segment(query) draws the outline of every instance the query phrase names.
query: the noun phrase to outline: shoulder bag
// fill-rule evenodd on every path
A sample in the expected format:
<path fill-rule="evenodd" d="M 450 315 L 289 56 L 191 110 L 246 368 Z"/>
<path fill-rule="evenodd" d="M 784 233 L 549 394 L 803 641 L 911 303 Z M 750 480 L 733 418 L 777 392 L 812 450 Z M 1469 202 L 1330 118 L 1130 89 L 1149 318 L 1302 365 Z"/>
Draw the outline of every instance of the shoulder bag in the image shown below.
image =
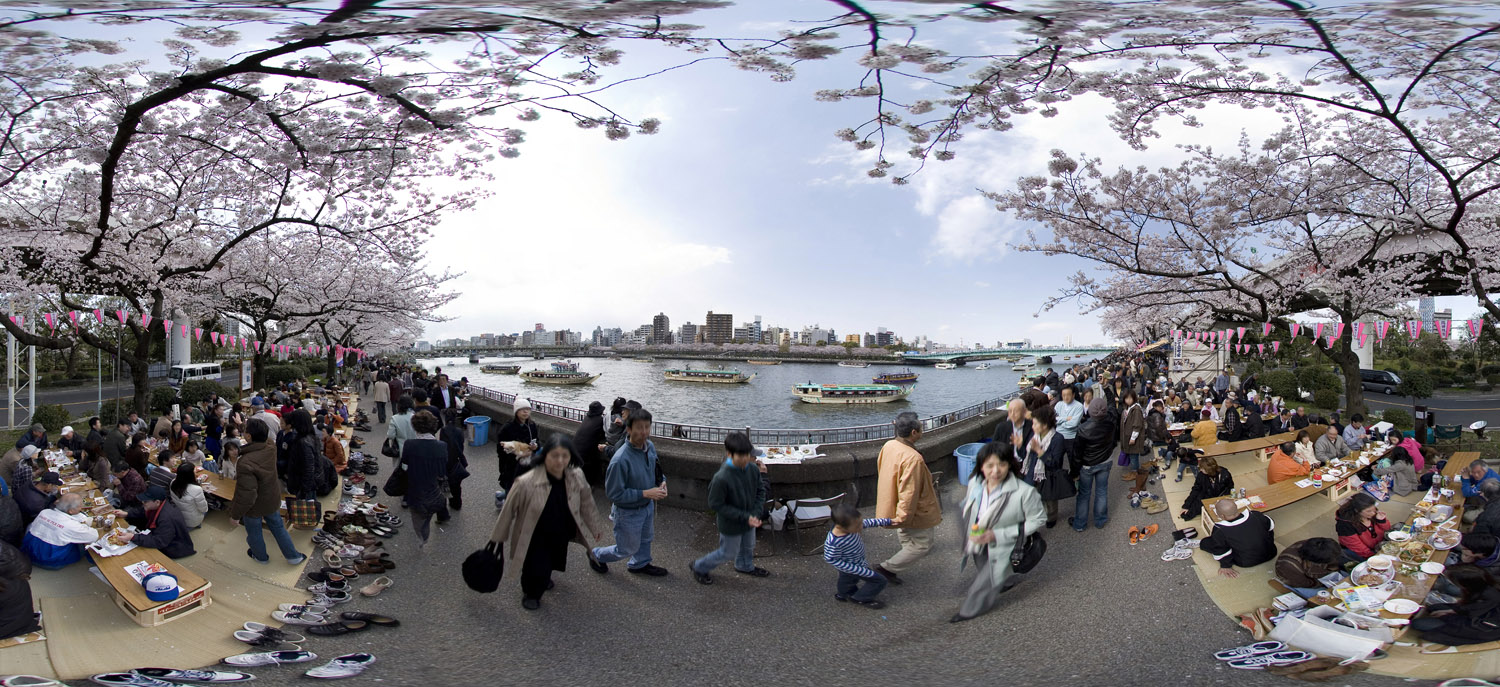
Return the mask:
<path fill-rule="evenodd" d="M 386 457 L 395 458 L 399 458 L 400 454 L 397 440 L 394 438 L 387 438 L 382 447 L 381 454 Z"/>
<path fill-rule="evenodd" d="M 1017 526 L 1018 531 L 1016 544 L 1010 556 L 1010 560 L 1013 571 L 1017 573 L 1026 573 L 1033 569 L 1040 561 L 1045 554 L 1047 549 L 1046 543 L 1040 532 L 1027 536 L 1024 531 L 1025 517 Z"/>
<path fill-rule="evenodd" d="M 483 548 L 472 553 L 462 564 L 462 575 L 466 585 L 472 590 L 482 593 L 491 593 L 497 591 L 503 572 L 503 563 L 502 546 L 500 542 L 491 541 Z"/>
<path fill-rule="evenodd" d="M 407 494 L 409 483 L 409 478 L 403 462 L 398 465 L 388 478 L 383 487 L 384 492 L 393 496 L 403 496 Z"/>

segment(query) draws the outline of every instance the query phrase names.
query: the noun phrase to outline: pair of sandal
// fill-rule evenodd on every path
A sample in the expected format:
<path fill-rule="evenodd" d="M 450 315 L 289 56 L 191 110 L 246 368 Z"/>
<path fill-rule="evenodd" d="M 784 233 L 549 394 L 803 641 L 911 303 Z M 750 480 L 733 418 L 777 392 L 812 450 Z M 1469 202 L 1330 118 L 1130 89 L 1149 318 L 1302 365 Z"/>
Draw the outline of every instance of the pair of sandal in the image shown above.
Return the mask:
<path fill-rule="evenodd" d="M 1144 528 L 1134 526 L 1130 527 L 1128 533 L 1130 545 L 1136 545 L 1145 540 L 1148 539 L 1159 531 L 1159 525 L 1152 523 Z"/>

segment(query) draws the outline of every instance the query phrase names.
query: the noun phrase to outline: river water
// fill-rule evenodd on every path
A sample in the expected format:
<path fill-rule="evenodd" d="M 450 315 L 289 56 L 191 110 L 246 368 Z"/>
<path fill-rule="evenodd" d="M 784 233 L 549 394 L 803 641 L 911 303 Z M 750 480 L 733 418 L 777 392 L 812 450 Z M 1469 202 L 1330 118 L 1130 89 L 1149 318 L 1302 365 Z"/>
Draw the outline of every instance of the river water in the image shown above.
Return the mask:
<path fill-rule="evenodd" d="M 899 366 L 873 365 L 867 368 L 847 368 L 825 363 L 783 363 L 775 366 L 753 365 L 744 362 L 688 360 L 659 357 L 653 362 L 591 358 L 577 358 L 580 371 L 603 374 L 589 386 L 559 386 L 525 383 L 517 375 L 483 374 L 479 367 L 486 364 L 516 364 L 522 371 L 548 367 L 554 359 L 538 361 L 527 358 L 484 357 L 479 364 L 469 364 L 466 358 L 437 358 L 420 361 L 430 370 L 438 366 L 454 380 L 467 376 L 470 384 L 521 395 L 530 399 L 581 408 L 596 400 L 608 407 L 615 397 L 637 400 L 659 420 L 688 424 L 769 429 L 810 429 L 878 424 L 890 421 L 899 412 L 911 410 L 923 417 L 943 414 L 1016 391 L 1020 373 L 1011 369 L 1012 363 L 996 360 L 988 370 L 976 370 L 976 363 L 946 371 L 923 365 L 911 368 L 920 375 L 916 390 L 905 400 L 870 405 L 810 404 L 797 400 L 791 388 L 800 383 L 869 384 L 875 375 L 903 370 Z M 745 384 L 711 384 L 664 380 L 663 373 L 667 368 L 708 368 L 717 365 L 758 375 Z M 1058 370 L 1087 358 L 1080 357 L 1067 361 L 1056 359 L 1052 367 Z"/>

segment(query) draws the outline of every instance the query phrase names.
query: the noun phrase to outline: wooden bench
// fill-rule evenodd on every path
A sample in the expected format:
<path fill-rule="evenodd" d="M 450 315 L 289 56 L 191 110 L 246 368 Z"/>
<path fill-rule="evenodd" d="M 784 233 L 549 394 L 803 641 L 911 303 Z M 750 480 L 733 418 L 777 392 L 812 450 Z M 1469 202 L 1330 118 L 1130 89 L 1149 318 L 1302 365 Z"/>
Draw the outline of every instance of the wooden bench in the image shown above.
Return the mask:
<path fill-rule="evenodd" d="M 141 627 L 154 627 L 203 609 L 211 605 L 211 583 L 154 549 L 138 547 L 123 554 L 112 557 L 103 557 L 89 549 L 89 554 L 110 587 L 110 595 L 115 604 Z M 180 589 L 179 598 L 169 601 L 153 601 L 146 597 L 144 588 L 125 568 L 143 562 L 160 565 L 177 578 Z"/>
<path fill-rule="evenodd" d="M 228 501 L 233 501 L 236 491 L 237 484 L 235 480 L 225 478 L 218 474 L 200 468 L 196 472 L 200 486 L 204 489 L 206 494 Z"/>
<path fill-rule="evenodd" d="M 1240 453 L 1253 452 L 1261 462 L 1270 462 L 1270 450 L 1284 443 L 1295 441 L 1297 435 L 1301 430 L 1288 432 L 1252 439 L 1230 442 L 1221 441 L 1209 447 L 1192 447 L 1203 452 L 1200 457 L 1220 457 Z M 1306 429 L 1314 439 L 1327 431 L 1327 425 L 1310 425 Z"/>

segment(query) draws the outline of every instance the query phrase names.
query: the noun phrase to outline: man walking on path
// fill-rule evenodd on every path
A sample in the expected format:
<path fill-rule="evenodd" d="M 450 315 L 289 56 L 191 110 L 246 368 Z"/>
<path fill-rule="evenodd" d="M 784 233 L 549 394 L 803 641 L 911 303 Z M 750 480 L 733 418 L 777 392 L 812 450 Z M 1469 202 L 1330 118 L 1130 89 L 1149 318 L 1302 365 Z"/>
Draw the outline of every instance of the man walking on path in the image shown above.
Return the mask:
<path fill-rule="evenodd" d="M 754 577 L 768 577 L 770 572 L 754 565 L 753 558 L 757 529 L 763 523 L 759 517 L 767 497 L 765 482 L 760 477 L 765 468 L 753 459 L 754 448 L 747 436 L 740 432 L 732 432 L 725 439 L 726 459 L 712 479 L 709 487 L 708 508 L 715 512 L 719 536 L 719 548 L 691 563 L 690 570 L 695 580 L 703 585 L 713 584 L 709 573 L 733 555 L 735 571 Z"/>
<path fill-rule="evenodd" d="M 875 570 L 894 584 L 903 584 L 898 575 L 928 553 L 933 543 L 934 529 L 941 521 L 941 512 L 932 477 L 923 457 L 915 447 L 922 435 L 921 421 L 913 411 L 900 413 L 894 422 L 896 437 L 884 444 L 877 458 L 877 518 L 890 519 L 898 531 L 901 550 L 883 563 L 875 566 Z"/>
<path fill-rule="evenodd" d="M 374 385 L 374 392 L 373 397 L 376 408 L 378 420 L 382 424 L 386 423 L 387 415 L 387 406 L 390 400 L 390 387 L 383 372 Z"/>
<path fill-rule="evenodd" d="M 654 537 L 654 502 L 667 498 L 668 493 L 665 480 L 657 481 L 657 453 L 654 445 L 649 439 L 653 415 L 643 408 L 632 412 L 626 427 L 626 441 L 613 456 L 607 469 L 605 483 L 606 496 L 611 500 L 615 542 L 613 546 L 592 549 L 591 567 L 601 574 L 607 572 L 607 563 L 629 558 L 627 572 L 660 577 L 668 574 L 667 569 L 651 564 L 651 544 Z"/>

